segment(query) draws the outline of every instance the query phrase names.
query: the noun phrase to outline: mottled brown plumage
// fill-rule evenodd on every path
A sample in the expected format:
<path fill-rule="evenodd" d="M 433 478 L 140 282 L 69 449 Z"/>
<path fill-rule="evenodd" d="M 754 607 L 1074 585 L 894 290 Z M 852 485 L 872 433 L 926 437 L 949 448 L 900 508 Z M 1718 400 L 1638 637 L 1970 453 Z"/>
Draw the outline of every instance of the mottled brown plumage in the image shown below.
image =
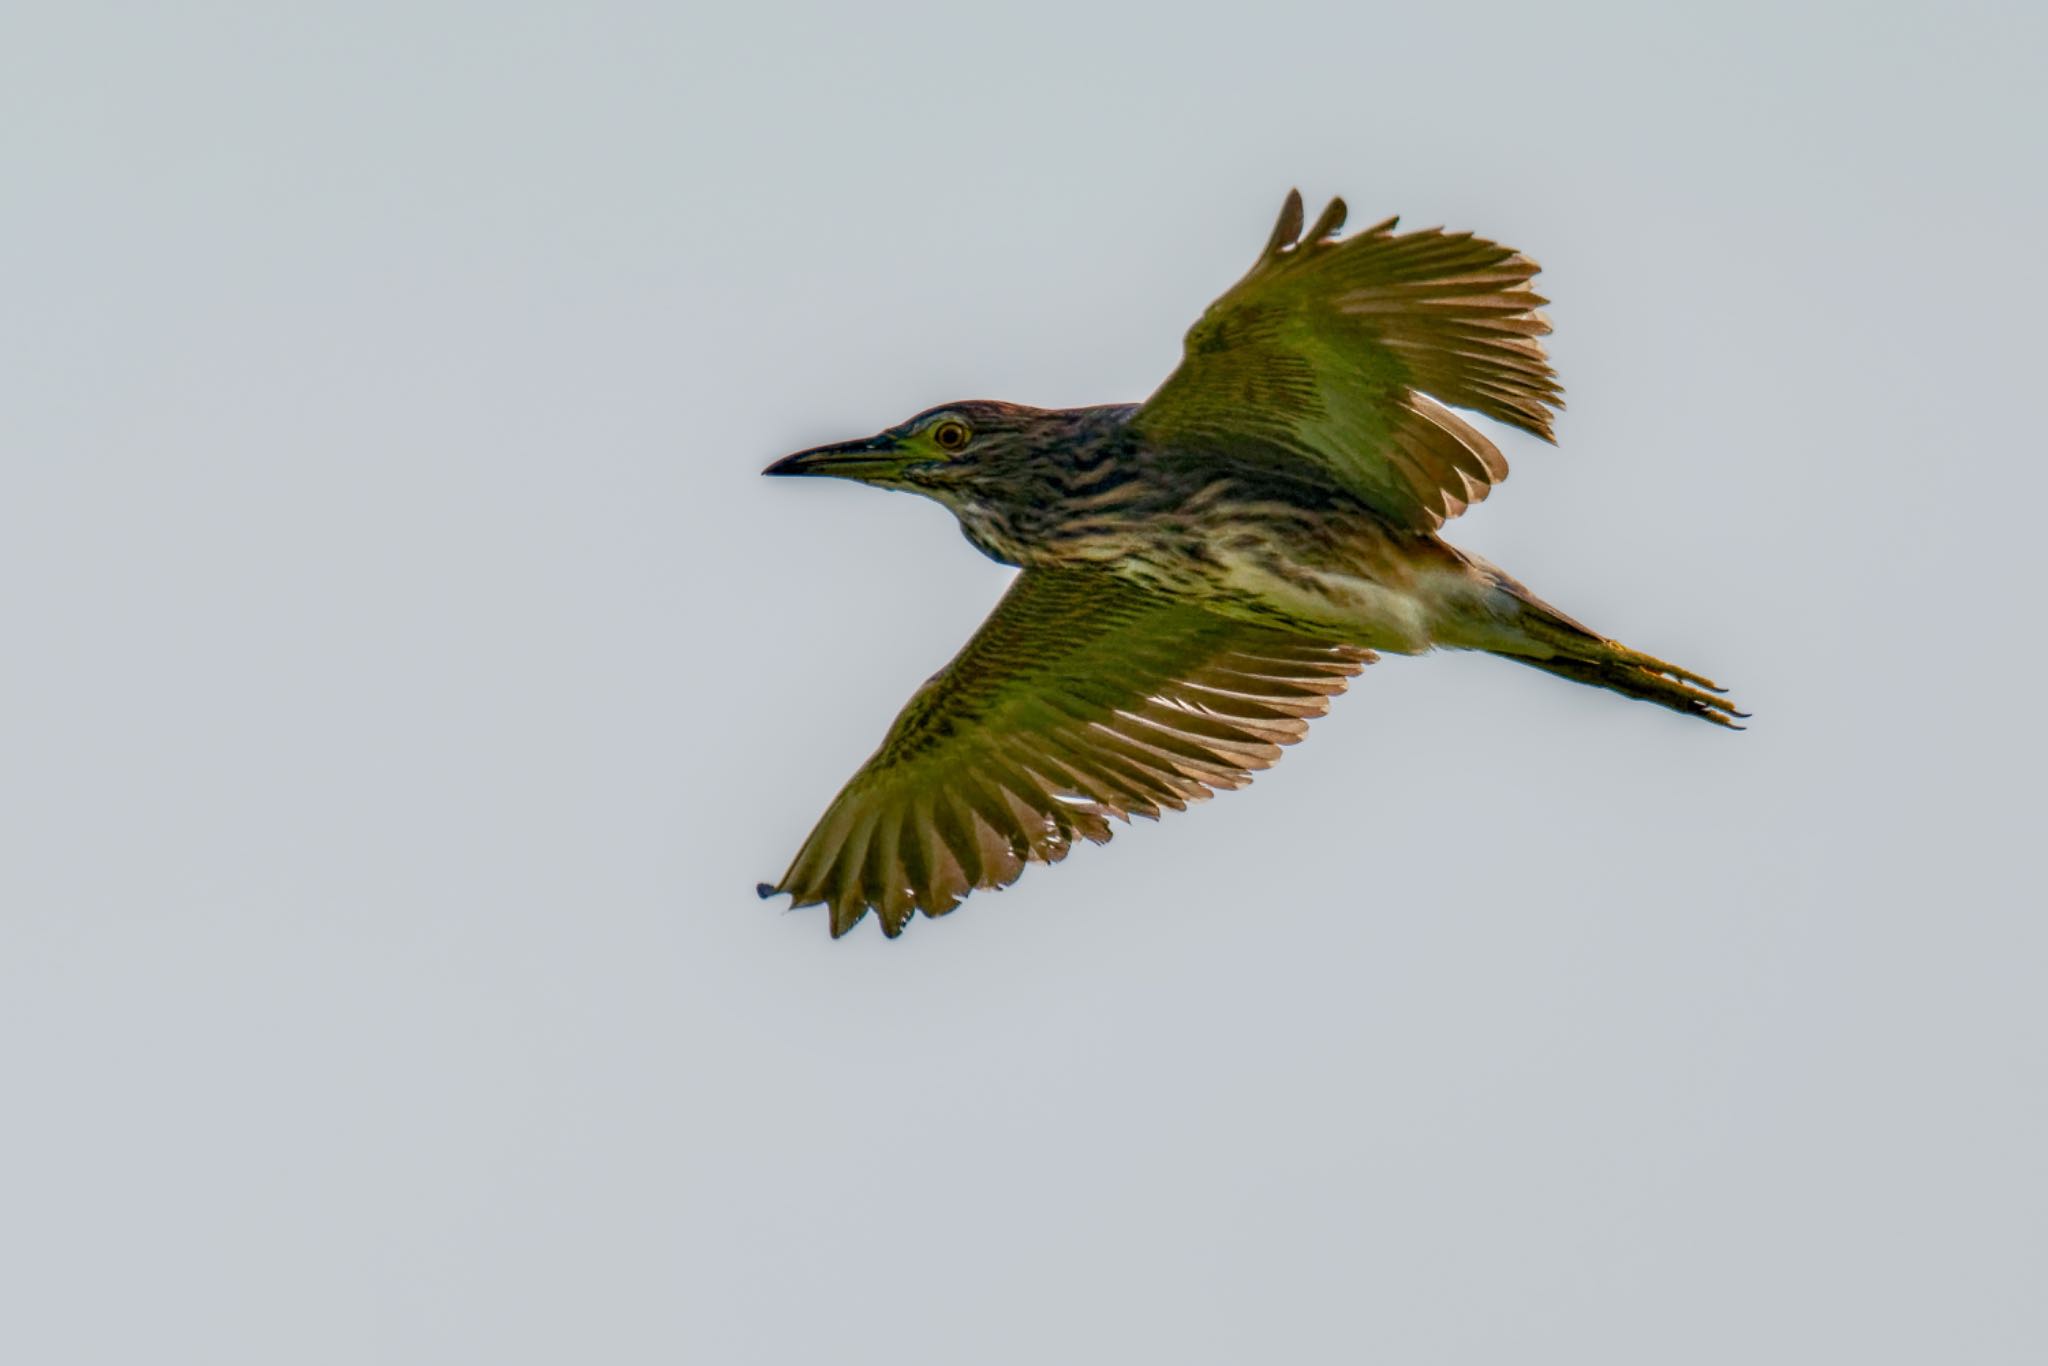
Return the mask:
<path fill-rule="evenodd" d="M 1183 363 L 1146 404 L 1051 411 L 979 400 L 934 408 L 872 438 L 797 453 L 767 473 L 832 475 L 923 494 L 951 508 L 974 546 L 1024 571 L 963 651 L 913 697 L 878 750 L 835 799 L 779 883 L 760 890 L 829 906 L 835 936 L 874 910 L 892 937 L 918 912 L 943 915 L 974 889 L 1007 886 L 1029 861 L 1059 861 L 1078 839 L 1107 841 L 1111 817 L 1150 816 L 1244 783 L 1299 737 L 1377 650 L 1479 649 L 1727 726 L 1739 715 L 1707 679 L 1617 645 L 1549 607 L 1501 571 L 1440 541 L 1434 532 L 1507 476 L 1495 445 L 1444 405 L 1458 405 L 1547 438 L 1561 393 L 1537 338 L 1550 330 L 1528 285 L 1538 267 L 1514 251 L 1460 232 L 1395 233 L 1392 219 L 1339 241 L 1345 207 L 1335 200 L 1304 236 L 1301 198 L 1293 193 L 1256 264 L 1188 333 Z"/>

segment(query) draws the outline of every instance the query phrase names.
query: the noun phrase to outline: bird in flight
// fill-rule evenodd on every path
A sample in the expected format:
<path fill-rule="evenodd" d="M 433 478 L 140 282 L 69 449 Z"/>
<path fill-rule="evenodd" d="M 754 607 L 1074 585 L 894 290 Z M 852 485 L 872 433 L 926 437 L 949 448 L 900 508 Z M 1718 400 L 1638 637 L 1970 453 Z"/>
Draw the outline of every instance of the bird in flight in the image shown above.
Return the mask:
<path fill-rule="evenodd" d="M 1399 231 L 1393 217 L 1340 239 L 1346 205 L 1335 199 L 1303 234 L 1303 200 L 1292 191 L 1258 260 L 1188 331 L 1181 365 L 1145 403 L 1053 410 L 982 400 L 946 403 L 868 438 L 798 452 L 767 467 L 770 476 L 833 476 L 926 496 L 951 510 L 976 549 L 1022 571 L 961 653 L 915 692 L 876 751 L 837 795 L 779 882 L 757 890 L 828 907 L 835 938 L 874 910 L 892 938 L 918 913 L 944 915 L 976 889 L 1008 886 L 1030 861 L 1060 861 L 1079 839 L 1106 842 L 1111 819 L 1182 809 L 1271 765 L 1379 651 L 1479 650 L 1730 728 L 1741 715 L 1709 679 L 1620 645 L 1555 610 L 1501 570 L 1438 539 L 1441 524 L 1487 496 L 1509 471 L 1496 446 L 1452 409 L 1467 410 L 1547 439 L 1562 393 L 1538 338 L 1551 330 L 1529 285 L 1538 265 L 1513 250 L 1464 232 Z"/>

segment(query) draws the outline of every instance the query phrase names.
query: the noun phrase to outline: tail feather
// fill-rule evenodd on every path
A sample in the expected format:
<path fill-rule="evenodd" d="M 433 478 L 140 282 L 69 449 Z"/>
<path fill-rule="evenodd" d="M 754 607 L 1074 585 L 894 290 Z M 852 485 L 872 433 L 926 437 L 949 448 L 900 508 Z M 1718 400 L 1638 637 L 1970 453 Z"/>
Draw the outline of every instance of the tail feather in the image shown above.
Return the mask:
<path fill-rule="evenodd" d="M 1731 729 L 1745 729 L 1737 722 L 1748 717 L 1722 694 L 1727 691 L 1707 677 L 1631 649 L 1594 632 L 1542 602 L 1510 580 L 1504 584 L 1517 604 L 1511 619 L 1511 641 L 1490 640 L 1482 647 L 1512 661 L 1578 682 L 1642 700 Z"/>
<path fill-rule="evenodd" d="M 1710 681 L 1614 645 L 1621 659 L 1601 660 L 1560 656 L 1541 658 L 1516 653 L 1503 657 L 1565 678 L 1649 702 L 1732 729 L 1741 730 L 1740 720 L 1748 717 L 1719 693 L 1723 691 Z"/>

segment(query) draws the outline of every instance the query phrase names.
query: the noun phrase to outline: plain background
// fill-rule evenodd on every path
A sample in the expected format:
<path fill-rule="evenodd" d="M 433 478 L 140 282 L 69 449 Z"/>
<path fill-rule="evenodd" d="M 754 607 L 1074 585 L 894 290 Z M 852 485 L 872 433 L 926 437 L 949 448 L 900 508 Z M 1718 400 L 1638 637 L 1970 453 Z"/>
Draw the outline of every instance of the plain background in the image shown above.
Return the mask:
<path fill-rule="evenodd" d="M 2041 7 L 1903 6 L 758 7 L 685 5 L 11 6 L 0 44 L 0 1088 L 0 1356 L 11 1362 L 2036 1362 L 2048 1358 L 2048 933 L 2039 907 L 2043 234 Z M 1515 478 L 1450 533 L 1598 628 L 1727 681 L 1758 719 L 1738 736 L 1480 657 L 1384 661 L 1258 786 L 1083 853 L 892 943 L 754 900 L 914 686 L 968 635 L 1004 583 L 931 504 L 850 486 L 757 479 L 771 457 L 969 395 L 1054 405 L 1139 399 L 1174 365 L 1181 332 L 1250 262 L 1291 184 L 1377 215 L 1481 230 L 1540 258 L 1570 404 L 1557 450 L 1504 436 Z"/>

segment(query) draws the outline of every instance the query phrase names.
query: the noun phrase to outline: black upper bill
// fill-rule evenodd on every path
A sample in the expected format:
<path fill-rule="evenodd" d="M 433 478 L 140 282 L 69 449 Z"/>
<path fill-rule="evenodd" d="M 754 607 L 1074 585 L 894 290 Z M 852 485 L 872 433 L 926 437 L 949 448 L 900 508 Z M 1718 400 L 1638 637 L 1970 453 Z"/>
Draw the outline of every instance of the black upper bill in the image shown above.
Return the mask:
<path fill-rule="evenodd" d="M 766 467 L 761 473 L 772 476 L 830 476 L 856 478 L 896 468 L 900 462 L 900 453 L 893 439 L 885 436 L 875 437 L 817 447 L 791 454 Z"/>

